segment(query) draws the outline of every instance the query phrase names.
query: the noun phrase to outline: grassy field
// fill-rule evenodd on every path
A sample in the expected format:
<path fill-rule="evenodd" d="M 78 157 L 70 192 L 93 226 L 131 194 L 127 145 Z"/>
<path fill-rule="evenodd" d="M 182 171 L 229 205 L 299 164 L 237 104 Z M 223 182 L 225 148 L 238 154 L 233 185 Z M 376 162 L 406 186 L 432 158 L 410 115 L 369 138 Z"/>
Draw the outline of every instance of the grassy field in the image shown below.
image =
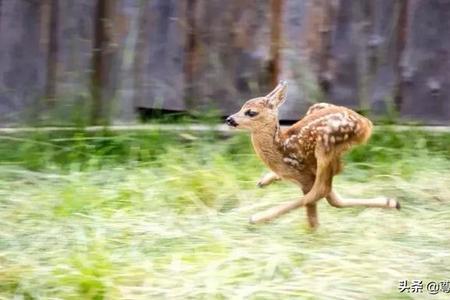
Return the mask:
<path fill-rule="evenodd" d="M 293 212 L 268 225 L 248 225 L 247 220 L 252 213 L 299 196 L 299 189 L 287 183 L 277 183 L 263 189 L 256 188 L 255 182 L 266 170 L 253 154 L 247 135 L 237 134 L 227 138 L 215 133 L 180 132 L 176 133 L 148 132 L 123 132 L 119 134 L 106 131 L 90 133 L 81 131 L 1 135 L 0 149 L 0 299 L 424 299 L 446 299 L 450 294 L 429 295 L 425 288 L 423 293 L 398 293 L 399 280 L 450 281 L 450 134 L 434 134 L 419 132 L 377 132 L 368 145 L 357 148 L 346 156 L 346 170 L 335 181 L 335 188 L 345 196 L 368 196 L 383 195 L 397 197 L 402 203 L 402 211 L 368 208 L 335 209 L 322 201 L 319 206 L 321 227 L 313 232 L 307 228 L 303 210 Z"/>

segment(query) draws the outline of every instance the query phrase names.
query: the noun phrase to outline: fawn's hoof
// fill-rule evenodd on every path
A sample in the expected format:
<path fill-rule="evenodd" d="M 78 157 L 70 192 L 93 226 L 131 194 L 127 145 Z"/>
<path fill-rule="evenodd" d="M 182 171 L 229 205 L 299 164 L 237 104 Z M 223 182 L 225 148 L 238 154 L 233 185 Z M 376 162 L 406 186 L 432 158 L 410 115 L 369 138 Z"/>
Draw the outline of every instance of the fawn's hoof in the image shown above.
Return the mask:
<path fill-rule="evenodd" d="M 397 199 L 393 198 L 386 198 L 386 207 L 389 208 L 397 208 L 395 209 L 400 210 L 401 208 L 400 202 Z"/>

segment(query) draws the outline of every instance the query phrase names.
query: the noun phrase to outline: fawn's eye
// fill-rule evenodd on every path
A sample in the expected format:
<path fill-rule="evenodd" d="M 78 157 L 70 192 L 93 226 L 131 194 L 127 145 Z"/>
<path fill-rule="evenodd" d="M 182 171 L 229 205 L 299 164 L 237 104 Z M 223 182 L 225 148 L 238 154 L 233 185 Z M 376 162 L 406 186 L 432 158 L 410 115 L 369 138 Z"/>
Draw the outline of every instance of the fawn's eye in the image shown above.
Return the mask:
<path fill-rule="evenodd" d="M 249 109 L 250 110 L 245 111 L 245 113 L 244 113 L 246 116 L 253 117 L 259 114 L 257 113 L 259 112 L 253 111 Z"/>

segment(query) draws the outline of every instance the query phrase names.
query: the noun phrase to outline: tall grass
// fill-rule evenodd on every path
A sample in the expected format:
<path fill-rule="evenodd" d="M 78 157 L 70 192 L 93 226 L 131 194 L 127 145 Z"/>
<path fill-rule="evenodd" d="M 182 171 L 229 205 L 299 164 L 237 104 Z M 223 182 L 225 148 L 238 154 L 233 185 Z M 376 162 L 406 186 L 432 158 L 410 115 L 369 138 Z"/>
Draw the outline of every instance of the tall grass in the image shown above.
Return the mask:
<path fill-rule="evenodd" d="M 355 208 L 339 210 L 320 203 L 321 227 L 313 233 L 306 227 L 302 209 L 290 214 L 269 225 L 251 226 L 246 222 L 249 215 L 264 208 L 300 196 L 299 189 L 286 183 L 278 183 L 263 189 L 257 189 L 254 184 L 265 169 L 253 153 L 247 136 L 240 134 L 227 137 L 217 133 L 175 132 L 89 132 L 79 130 L 72 132 L 45 132 L 1 136 L 0 148 L 0 299 L 249 299 L 421 299 L 428 294 L 399 294 L 398 280 L 448 280 L 450 212 L 450 134 L 377 131 L 369 144 L 356 149 L 347 155 L 345 172 L 336 179 L 335 186 L 343 195 L 352 196 L 394 195 L 403 203 L 402 211 Z M 444 299 L 448 294 L 441 293 L 433 299 Z"/>

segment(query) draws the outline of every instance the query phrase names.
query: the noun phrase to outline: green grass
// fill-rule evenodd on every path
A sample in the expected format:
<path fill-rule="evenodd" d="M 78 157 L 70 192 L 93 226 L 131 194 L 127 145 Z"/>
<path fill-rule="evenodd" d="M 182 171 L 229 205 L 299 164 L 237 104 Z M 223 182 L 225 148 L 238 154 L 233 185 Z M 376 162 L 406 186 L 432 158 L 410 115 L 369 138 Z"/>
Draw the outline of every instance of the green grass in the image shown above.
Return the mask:
<path fill-rule="evenodd" d="M 287 183 L 278 183 L 263 189 L 255 188 L 255 182 L 266 170 L 253 154 L 247 135 L 239 134 L 226 138 L 217 133 L 103 132 L 90 133 L 81 131 L 6 135 L 0 139 L 0 299 L 153 299 L 424 299 L 429 294 L 399 294 L 397 285 L 400 280 L 449 280 L 450 241 L 448 234 L 450 227 L 450 135 L 419 132 L 376 132 L 368 145 L 357 148 L 346 156 L 346 169 L 335 181 L 335 187 L 342 195 L 367 197 L 379 195 L 396 196 L 402 203 L 402 211 L 357 208 L 335 209 L 322 201 L 319 206 L 321 227 L 314 232 L 308 229 L 302 210 L 295 211 L 268 225 L 251 226 L 246 222 L 252 213 L 299 196 L 298 188 Z M 431 298 L 442 299 L 449 295 L 442 293 Z"/>

